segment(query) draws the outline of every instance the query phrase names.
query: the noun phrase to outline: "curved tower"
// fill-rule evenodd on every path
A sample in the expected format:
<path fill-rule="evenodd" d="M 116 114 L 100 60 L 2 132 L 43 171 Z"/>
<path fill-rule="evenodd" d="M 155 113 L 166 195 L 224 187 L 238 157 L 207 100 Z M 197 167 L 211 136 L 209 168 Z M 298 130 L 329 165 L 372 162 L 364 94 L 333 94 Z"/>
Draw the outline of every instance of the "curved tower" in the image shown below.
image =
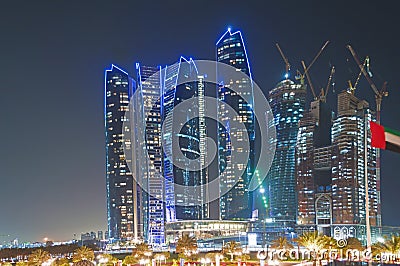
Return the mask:
<path fill-rule="evenodd" d="M 280 220 L 290 221 L 294 222 L 296 218 L 297 205 L 296 200 L 296 181 L 295 172 L 296 168 L 295 153 L 300 118 L 302 118 L 305 106 L 306 92 L 305 86 L 295 83 L 289 79 L 285 79 L 277 84 L 277 86 L 269 92 L 269 101 L 274 117 L 274 121 L 269 125 L 276 127 L 276 139 L 271 141 L 276 141 L 276 150 L 272 165 L 266 179 L 269 202 L 268 212 L 270 217 Z"/>

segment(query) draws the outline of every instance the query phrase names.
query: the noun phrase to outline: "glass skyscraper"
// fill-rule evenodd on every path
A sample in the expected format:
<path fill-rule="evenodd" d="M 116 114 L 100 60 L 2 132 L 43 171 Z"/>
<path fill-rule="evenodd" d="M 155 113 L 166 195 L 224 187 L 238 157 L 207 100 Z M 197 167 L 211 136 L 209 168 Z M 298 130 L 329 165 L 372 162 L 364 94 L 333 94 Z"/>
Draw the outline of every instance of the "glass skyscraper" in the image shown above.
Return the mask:
<path fill-rule="evenodd" d="M 130 129 L 128 125 L 123 123 L 129 119 L 126 115 L 126 111 L 129 111 L 129 102 L 136 87 L 135 82 L 126 72 L 114 65 L 112 65 L 110 69 L 105 72 L 105 122 L 106 144 L 106 177 L 107 199 L 107 216 L 109 237 L 116 239 L 130 239 L 135 237 L 135 226 L 134 221 L 137 217 L 135 212 L 136 208 L 134 199 L 137 195 L 135 190 L 136 186 L 129 168 L 130 161 L 124 157 L 124 145 L 129 149 L 131 146 L 129 135 L 130 135 Z"/>
<path fill-rule="evenodd" d="M 155 245 L 164 244 L 164 185 L 162 164 L 163 158 L 162 154 L 161 131 L 161 102 L 162 89 L 161 74 L 161 68 L 156 67 L 142 66 L 137 62 L 136 67 L 138 86 L 133 103 L 133 112 L 135 123 L 133 126 L 133 142 L 141 141 L 137 147 L 133 162 L 136 170 L 134 174 L 135 178 L 140 180 L 141 189 L 138 203 L 140 211 L 139 227 L 143 230 L 142 236 L 151 244 Z M 143 137 L 143 133 L 145 133 L 144 138 L 137 135 L 139 134 Z M 141 152 L 145 152 L 142 154 L 137 154 Z"/>
<path fill-rule="evenodd" d="M 205 153 L 204 91 L 204 85 L 193 60 L 187 60 L 181 57 L 178 63 L 164 68 L 163 115 L 163 121 L 165 130 L 163 134 L 165 149 L 171 150 L 173 158 L 179 160 L 175 153 L 178 152 L 172 148 L 174 144 L 178 144 L 180 150 L 185 157 L 190 160 L 201 158 Z M 206 169 L 201 169 L 199 161 L 198 170 L 192 170 L 183 160 L 180 165 L 173 164 L 165 153 L 164 158 L 164 172 L 166 183 L 166 200 L 167 222 L 178 220 L 195 220 L 208 218 L 208 205 L 205 201 L 206 197 L 206 186 L 201 186 L 206 183 L 207 173 Z M 194 103 L 188 108 L 176 108 L 179 104 L 190 99 L 195 99 Z M 173 111 L 172 119 L 167 119 L 167 116 Z M 189 117 L 197 117 L 193 119 L 189 119 Z M 175 141 L 179 143 L 172 143 Z"/>
<path fill-rule="evenodd" d="M 304 85 L 296 84 L 288 78 L 277 84 L 277 86 L 269 92 L 269 102 L 274 118 L 272 122 L 268 122 L 270 127 L 276 127 L 276 139 L 270 141 L 276 142 L 276 149 L 274 158 L 269 172 L 266 179 L 266 191 L 268 194 L 269 203 L 267 212 L 269 217 L 279 220 L 292 221 L 296 220 L 297 203 L 296 198 L 296 186 L 295 171 L 296 167 L 295 160 L 295 152 L 299 127 L 299 122 L 303 115 L 305 106 L 306 94 L 306 89 Z"/>
<path fill-rule="evenodd" d="M 217 70 L 217 79 L 218 85 L 217 92 L 218 100 L 222 103 L 218 107 L 218 150 L 219 170 L 221 178 L 220 191 L 230 191 L 220 197 L 220 211 L 219 215 L 221 219 L 235 219 L 233 218 L 245 219 L 250 218 L 253 207 L 252 204 L 252 195 L 248 189 L 248 185 L 255 170 L 254 153 L 255 126 L 254 115 L 252 110 L 254 101 L 250 67 L 242 35 L 240 31 L 232 32 L 229 28 L 216 43 L 216 52 L 217 62 L 224 63 L 233 67 L 240 71 L 244 72 L 248 77 L 235 80 L 227 76 Z M 236 152 L 242 153 L 246 146 L 243 139 L 244 134 L 248 134 L 250 150 L 247 164 L 237 163 L 237 159 L 232 154 L 231 139 L 234 138 L 238 141 L 238 146 L 234 147 Z M 233 108 L 236 112 L 234 120 L 239 121 L 245 125 L 245 129 L 236 128 L 231 125 L 229 116 L 224 104 L 226 104 Z M 243 175 L 239 177 L 235 176 L 235 171 L 240 169 L 245 169 Z M 229 88 L 236 86 L 238 93 Z M 226 174 L 221 176 L 224 171 Z"/>

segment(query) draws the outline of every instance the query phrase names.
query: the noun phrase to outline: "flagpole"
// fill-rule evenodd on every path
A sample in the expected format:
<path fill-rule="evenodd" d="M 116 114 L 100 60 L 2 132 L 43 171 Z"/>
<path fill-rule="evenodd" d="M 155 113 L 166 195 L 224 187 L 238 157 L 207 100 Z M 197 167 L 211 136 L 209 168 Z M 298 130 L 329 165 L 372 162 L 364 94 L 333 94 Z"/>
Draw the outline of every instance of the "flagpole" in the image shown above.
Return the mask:
<path fill-rule="evenodd" d="M 364 166 L 365 186 L 365 206 L 366 212 L 365 216 L 366 222 L 366 230 L 367 250 L 371 252 L 371 247 L 372 243 L 371 238 L 370 217 L 369 208 L 369 192 L 368 171 L 368 143 L 367 139 L 368 135 L 368 116 L 369 115 L 365 114 L 364 125 Z"/>

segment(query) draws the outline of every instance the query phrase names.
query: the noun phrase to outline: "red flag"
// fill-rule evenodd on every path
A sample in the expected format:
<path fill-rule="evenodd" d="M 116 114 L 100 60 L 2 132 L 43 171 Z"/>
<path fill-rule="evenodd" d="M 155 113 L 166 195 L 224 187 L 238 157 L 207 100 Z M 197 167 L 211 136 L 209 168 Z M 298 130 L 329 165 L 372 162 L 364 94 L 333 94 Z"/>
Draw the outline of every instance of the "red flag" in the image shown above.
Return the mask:
<path fill-rule="evenodd" d="M 384 127 L 378 124 L 371 121 L 370 120 L 371 139 L 371 143 L 372 147 L 384 149 L 386 149 L 385 129 Z"/>

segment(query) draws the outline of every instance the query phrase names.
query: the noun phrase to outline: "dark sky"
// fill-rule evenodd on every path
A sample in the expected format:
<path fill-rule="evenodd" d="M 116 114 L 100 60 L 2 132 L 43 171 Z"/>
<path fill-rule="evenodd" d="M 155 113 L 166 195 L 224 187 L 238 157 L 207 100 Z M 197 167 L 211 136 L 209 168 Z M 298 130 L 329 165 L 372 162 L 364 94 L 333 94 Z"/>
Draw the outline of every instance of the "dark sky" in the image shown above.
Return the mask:
<path fill-rule="evenodd" d="M 397 106 L 400 96 L 400 44 L 397 1 L 163 1 L 163 5 L 154 1 L 3 1 L 0 10 L 0 82 L 1 138 L 0 159 L 0 235 L 9 234 L 11 238 L 33 241 L 47 237 L 53 240 L 71 239 L 74 233 L 106 229 L 105 160 L 103 111 L 104 71 L 112 62 L 133 73 L 135 61 L 147 65 L 164 65 L 173 63 L 182 55 L 199 59 L 214 59 L 216 41 L 228 26 L 243 32 L 255 81 L 266 91 L 273 87 L 284 75 L 284 64 L 274 44 L 278 42 L 291 62 L 293 76 L 303 58 L 308 64 L 325 40 L 332 41 L 310 72 L 316 87 L 326 86 L 331 64 L 337 66 L 336 92 L 346 88 L 347 79 L 354 80 L 358 72 L 357 67 L 345 45 L 350 42 L 360 57 L 370 56 L 374 80 L 378 87 L 387 79 L 390 96 L 383 101 L 382 124 L 400 130 L 400 118 Z M 400 179 L 395 166 L 400 163 L 400 155 L 382 151 L 382 204 L 383 222 L 387 225 L 400 225 L 400 216 L 397 203 Z M 367 98 L 374 107 L 372 90 L 363 78 L 356 95 Z M 328 100 L 335 105 L 334 93 Z M 6 238 L 0 236 L 0 243 Z"/>

